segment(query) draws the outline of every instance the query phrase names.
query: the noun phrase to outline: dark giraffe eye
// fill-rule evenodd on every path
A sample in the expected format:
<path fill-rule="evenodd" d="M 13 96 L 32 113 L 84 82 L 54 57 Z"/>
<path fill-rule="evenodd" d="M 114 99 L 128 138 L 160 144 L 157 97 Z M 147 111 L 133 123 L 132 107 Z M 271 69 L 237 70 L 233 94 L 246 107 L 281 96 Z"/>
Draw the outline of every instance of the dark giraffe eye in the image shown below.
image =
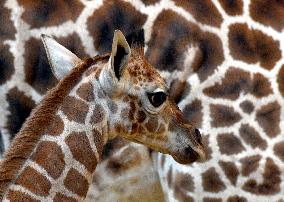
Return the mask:
<path fill-rule="evenodd" d="M 154 107 L 158 107 L 162 105 L 165 101 L 167 98 L 167 97 L 166 93 L 159 91 L 161 92 L 150 93 L 146 94 L 148 95 L 148 98 L 150 102 Z"/>

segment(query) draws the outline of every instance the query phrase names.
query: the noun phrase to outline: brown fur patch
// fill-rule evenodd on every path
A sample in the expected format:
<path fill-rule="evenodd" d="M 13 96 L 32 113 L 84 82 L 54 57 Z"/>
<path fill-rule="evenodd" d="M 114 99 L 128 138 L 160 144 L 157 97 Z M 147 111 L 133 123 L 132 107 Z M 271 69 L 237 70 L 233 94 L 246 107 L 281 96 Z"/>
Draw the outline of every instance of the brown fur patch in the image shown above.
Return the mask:
<path fill-rule="evenodd" d="M 140 29 L 146 21 L 147 17 L 146 15 L 141 13 L 137 10 L 129 3 L 124 1 L 118 0 L 108 0 L 104 1 L 103 5 L 98 9 L 88 18 L 87 25 L 89 31 L 94 40 L 94 45 L 96 49 L 100 54 L 102 53 L 109 52 L 111 49 L 113 34 L 116 28 L 120 30 L 125 34 L 125 36 L 132 32 L 132 31 Z"/>
<path fill-rule="evenodd" d="M 19 91 L 17 87 L 13 87 L 15 88 L 10 89 L 6 95 L 6 101 L 7 101 L 9 105 L 8 109 L 10 113 L 7 117 L 8 119 L 7 124 L 7 128 L 10 134 L 14 136 L 17 132 L 18 133 L 27 117 L 30 115 L 31 111 L 35 106 L 35 104 L 32 98 L 25 95 L 23 92 Z"/>
<path fill-rule="evenodd" d="M 7 45 L 3 45 L 0 43 L 0 85 L 4 84 L 4 83 L 10 79 L 13 74 L 15 70 L 14 68 L 14 64 L 13 60 L 14 58 L 10 51 L 9 50 L 9 46 Z M 1 42 L 1 27 L 0 29 L 0 40 Z M 1 19 L 1 12 L 0 14 L 0 19 Z M 1 24 L 1 20 L 0 20 L 0 24 Z M 1 11 L 1 7 L 0 9 Z"/>
<path fill-rule="evenodd" d="M 194 192 L 195 187 L 194 182 L 192 176 L 187 173 L 177 173 L 175 177 L 174 186 L 174 195 L 187 195 L 188 192 Z"/>
<path fill-rule="evenodd" d="M 170 86 L 170 90 L 169 97 L 177 104 L 186 97 L 189 93 L 190 89 L 190 85 L 185 81 L 180 81 L 179 79 L 175 79 L 171 84 Z M 187 68 L 189 68 L 188 66 Z"/>
<path fill-rule="evenodd" d="M 221 15 L 218 11 L 214 4 L 209 0 L 202 0 L 204 1 L 194 0 L 189 1 L 187 0 L 174 0 L 177 5 L 182 7 L 188 11 L 189 13 L 193 15 L 196 20 L 204 24 L 212 25 L 213 26 L 220 27 L 221 23 L 222 23 L 223 19 Z"/>
<path fill-rule="evenodd" d="M 267 158 L 263 175 L 263 180 L 259 185 L 256 180 L 253 179 L 249 179 L 242 187 L 244 190 L 253 194 L 262 195 L 272 195 L 280 192 L 281 174 L 278 167 L 271 158 Z"/>
<path fill-rule="evenodd" d="M 76 0 L 66 1 L 67 0 L 61 1 L 52 0 L 48 1 L 26 0 L 18 0 L 19 4 L 24 7 L 24 12 L 22 16 L 23 20 L 27 22 L 32 28 L 36 28 L 44 26 L 44 27 L 49 26 L 53 26 L 58 25 L 66 21 L 70 20 L 75 21 L 81 12 L 83 8 L 83 6 L 81 2 Z"/>
<path fill-rule="evenodd" d="M 200 100 L 199 99 L 195 99 L 190 103 L 185 106 L 183 110 L 182 110 L 185 117 L 193 126 L 199 128 L 201 127 L 203 115 L 202 110 L 202 105 Z"/>
<path fill-rule="evenodd" d="M 138 122 L 138 123 L 142 123 L 146 118 L 146 113 L 143 111 L 138 111 L 136 116 L 138 116 L 136 118 Z"/>
<path fill-rule="evenodd" d="M 28 166 L 24 169 L 15 182 L 15 184 L 20 185 L 26 188 L 35 194 L 40 196 L 44 196 L 45 197 L 49 195 L 49 192 L 51 188 L 51 184 L 49 180 L 46 177 L 39 173 L 34 169 Z"/>
<path fill-rule="evenodd" d="M 102 122 L 105 116 L 105 111 L 101 105 L 100 104 L 96 104 L 92 115 L 90 119 L 90 124 L 96 124 Z"/>
<path fill-rule="evenodd" d="M 10 10 L 4 6 L 5 2 L 6 1 L 1 1 L 0 4 L 0 20 L 0 41 L 3 41 L 7 39 L 14 39 L 15 37 L 16 30 L 13 24 L 13 23 L 10 18 Z M 1 46 L 1 42 L 0 45 Z M 1 53 L 0 55 L 1 57 Z M 1 48 L 0 49 L 1 51 Z"/>
<path fill-rule="evenodd" d="M 253 148 L 259 147 L 260 149 L 265 150 L 267 147 L 267 142 L 263 139 L 261 137 L 257 131 L 254 128 L 247 124 L 242 124 L 240 129 L 239 130 L 240 135 L 246 143 L 250 145 Z"/>
<path fill-rule="evenodd" d="M 95 145 L 100 157 L 102 156 L 103 151 L 104 147 L 103 142 L 104 144 L 103 140 L 103 136 L 99 131 L 94 128 L 92 132 L 93 132 L 94 141 Z"/>
<path fill-rule="evenodd" d="M 239 196 L 237 195 L 233 195 L 235 196 L 230 196 L 227 201 L 228 202 L 247 202 L 247 199 L 244 197 Z"/>
<path fill-rule="evenodd" d="M 222 202 L 222 199 L 220 198 L 204 197 L 206 198 L 203 198 L 203 202 Z"/>
<path fill-rule="evenodd" d="M 139 153 L 134 147 L 130 146 L 125 149 L 118 155 L 115 155 L 111 157 L 107 163 L 106 168 L 110 171 L 112 175 L 119 175 L 129 169 L 133 169 L 133 168 L 138 166 L 141 165 L 142 161 L 141 157 Z"/>
<path fill-rule="evenodd" d="M 259 166 L 259 162 L 261 158 L 261 156 L 259 155 L 255 155 L 253 156 L 249 156 L 244 158 L 240 160 L 242 164 L 242 174 L 243 176 L 247 176 L 251 174 L 252 172 L 256 171 Z"/>
<path fill-rule="evenodd" d="M 56 179 L 60 176 L 64 169 L 65 165 L 64 158 L 64 154 L 63 154 L 61 149 L 56 143 L 47 141 L 44 141 L 39 143 L 36 150 L 30 158 L 46 170 L 49 175 L 54 179 Z"/>
<path fill-rule="evenodd" d="M 283 1 L 273 0 L 252 0 L 250 4 L 250 14 L 253 20 L 254 20 L 265 25 L 271 26 L 272 27 L 278 31 L 282 30 L 284 26 L 284 3 Z"/>
<path fill-rule="evenodd" d="M 38 142 L 39 138 L 43 135 L 45 128 L 53 121 L 55 113 L 62 102 L 69 92 L 80 79 L 82 74 L 89 66 L 97 61 L 99 61 L 101 57 L 96 58 L 87 60 L 82 64 L 76 67 L 71 71 L 69 75 L 62 80 L 60 82 L 55 88 L 49 91 L 45 97 L 40 103 L 33 111 L 31 115 L 27 120 L 17 136 L 14 139 L 0 164 L 0 200 L 5 192 L 9 183 L 13 181 L 18 173 L 19 170 L 25 162 L 30 155 L 34 148 Z"/>
<path fill-rule="evenodd" d="M 142 0 L 142 2 L 146 5 L 155 4 L 161 1 L 159 0 Z"/>
<path fill-rule="evenodd" d="M 210 106 L 210 115 L 212 118 L 211 125 L 214 127 L 223 127 L 230 126 L 238 122 L 241 118 L 240 114 L 239 113 L 234 111 L 233 107 L 229 107 L 225 105 L 213 104 L 211 105 Z"/>
<path fill-rule="evenodd" d="M 90 144 L 89 140 L 84 132 L 76 133 L 78 132 L 73 132 L 67 136 L 65 140 L 65 141 L 69 148 L 74 158 L 75 159 L 85 166 L 90 173 L 92 173 L 95 169 L 97 165 L 97 159 L 90 145 Z"/>
<path fill-rule="evenodd" d="M 230 28 L 229 35 L 229 44 L 230 52 L 235 59 L 242 60 L 247 63 L 252 64 L 259 62 L 262 67 L 266 69 L 271 70 L 279 59 L 281 58 L 281 52 L 279 48 L 279 41 L 276 41 L 269 36 L 265 34 L 258 30 L 251 29 L 245 24 L 240 24 L 239 23 L 230 25 L 229 30 Z"/>
<path fill-rule="evenodd" d="M 87 55 L 85 51 L 84 46 L 83 46 L 80 38 L 77 33 L 73 33 L 71 34 L 70 34 L 65 37 L 63 37 L 55 38 L 57 42 L 64 46 L 65 47 L 73 53 L 80 58 L 86 58 Z M 73 14 L 72 16 L 74 16 Z"/>
<path fill-rule="evenodd" d="M 23 202 L 41 202 L 38 200 L 34 199 L 30 196 L 22 192 L 18 191 L 14 191 L 10 190 L 7 195 L 7 199 L 8 199 L 12 202 L 20 201 Z"/>
<path fill-rule="evenodd" d="M 83 83 L 77 90 L 77 92 L 76 92 L 79 97 L 88 102 L 93 101 L 94 99 L 94 90 L 93 85 L 89 82 L 87 83 Z"/>
<path fill-rule="evenodd" d="M 244 112 L 249 114 L 253 112 L 254 108 L 254 106 L 252 102 L 248 100 L 243 101 L 241 104 L 240 102 L 240 107 Z"/>
<path fill-rule="evenodd" d="M 236 186 L 237 181 L 239 173 L 238 169 L 234 162 L 223 161 L 219 161 L 219 164 L 223 170 L 223 172 L 224 172 L 226 176 L 232 184 L 232 185 Z"/>
<path fill-rule="evenodd" d="M 268 79 L 261 74 L 259 73 L 257 73 L 253 75 L 252 86 L 251 94 L 258 98 L 260 98 L 268 96 L 270 94 L 272 94 L 272 90 L 271 85 Z"/>
<path fill-rule="evenodd" d="M 280 92 L 283 97 L 284 97 L 284 65 L 282 65 L 282 66 L 279 72 L 278 71 L 277 79 L 278 87 Z"/>
<path fill-rule="evenodd" d="M 68 172 L 66 177 L 64 181 L 64 184 L 67 189 L 79 195 L 79 196 L 86 197 L 86 196 L 89 186 L 87 179 L 83 176 L 76 170 L 73 168 L 71 168 Z"/>
<path fill-rule="evenodd" d="M 53 199 L 54 202 L 76 202 L 77 200 L 71 197 L 65 196 L 64 194 L 60 193 L 56 193 L 55 197 Z"/>
<path fill-rule="evenodd" d="M 35 90 L 41 94 L 45 94 L 47 90 L 52 88 L 57 84 L 57 80 L 54 76 L 52 72 L 46 56 L 46 52 L 42 43 L 39 39 L 31 38 L 25 44 L 25 49 L 24 58 L 28 58 L 29 59 L 25 60 L 24 69 L 26 77 L 25 76 L 25 81 L 32 86 Z"/>
<path fill-rule="evenodd" d="M 157 117 L 151 117 L 145 124 L 146 129 L 151 133 L 157 132 L 156 131 L 158 128 L 158 121 Z"/>
<path fill-rule="evenodd" d="M 280 142 L 275 144 L 273 149 L 274 149 L 275 156 L 276 154 L 284 163 L 284 141 L 282 141 Z"/>
<path fill-rule="evenodd" d="M 213 73 L 217 66 L 221 64 L 224 59 L 222 44 L 219 37 L 214 34 L 208 32 L 204 32 L 195 24 L 189 22 L 184 18 L 180 16 L 176 13 L 170 10 L 164 10 L 159 14 L 154 23 L 151 38 L 148 44 L 146 55 L 150 63 L 158 69 L 161 70 L 165 70 L 171 72 L 175 70 L 184 70 L 184 65 L 185 53 L 188 49 L 188 47 L 193 45 L 199 48 L 198 54 L 195 58 L 192 66 L 193 70 L 197 73 L 201 81 L 204 81 L 207 77 Z"/>
<path fill-rule="evenodd" d="M 241 0 L 219 0 L 220 3 L 223 8 L 226 12 L 228 14 L 233 16 L 236 15 L 241 15 L 243 12 L 243 1 Z"/>
<path fill-rule="evenodd" d="M 260 126 L 261 127 L 263 128 L 265 132 L 269 137 L 273 137 L 277 136 L 280 132 L 280 125 L 279 127 L 280 121 L 280 114 L 281 106 L 276 101 L 266 105 L 259 109 L 256 113 L 256 119 Z"/>
<path fill-rule="evenodd" d="M 236 100 L 240 95 L 241 91 L 246 93 L 249 91 L 250 87 L 250 74 L 247 72 L 238 68 L 230 67 L 226 73 L 224 78 L 222 78 L 221 83 L 217 82 L 213 86 L 205 88 L 203 92 L 207 95 L 214 98 L 224 98 L 232 100 Z"/>
<path fill-rule="evenodd" d="M 61 105 L 61 109 L 70 121 L 74 121 L 78 123 L 85 123 L 85 119 L 89 109 L 88 105 L 84 102 L 74 97 L 68 96 L 64 99 L 62 106 Z"/>
<path fill-rule="evenodd" d="M 223 182 L 220 178 L 219 174 L 216 172 L 215 168 L 210 168 L 202 174 L 202 184 L 205 191 L 210 192 L 217 193 L 225 189 L 226 188 L 224 183 Z"/>
<path fill-rule="evenodd" d="M 232 133 L 226 133 L 224 134 L 220 134 L 217 136 L 217 140 L 220 151 L 223 154 L 230 155 L 237 154 L 241 152 L 245 149 L 238 137 L 236 136 Z"/>
<path fill-rule="evenodd" d="M 59 135 L 63 132 L 64 128 L 64 123 L 62 119 L 57 115 L 56 116 L 55 114 L 54 119 L 50 125 L 49 125 L 45 131 L 46 134 L 54 136 L 58 136 Z"/>

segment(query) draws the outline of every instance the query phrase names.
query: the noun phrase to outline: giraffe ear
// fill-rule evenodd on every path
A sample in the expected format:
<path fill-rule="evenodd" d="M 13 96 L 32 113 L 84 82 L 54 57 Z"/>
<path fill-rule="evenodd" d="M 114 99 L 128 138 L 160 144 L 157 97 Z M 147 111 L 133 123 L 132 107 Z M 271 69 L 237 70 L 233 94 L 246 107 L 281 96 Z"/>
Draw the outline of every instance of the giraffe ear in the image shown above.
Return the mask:
<path fill-rule="evenodd" d="M 82 61 L 78 57 L 66 48 L 58 43 L 54 39 L 49 36 L 45 35 L 41 35 L 41 38 L 43 42 L 47 55 L 50 66 L 55 77 L 59 80 L 60 80 L 67 75 L 70 71 L 70 70 L 76 66 L 76 64 L 80 63 Z"/>
<path fill-rule="evenodd" d="M 111 66 L 117 79 L 119 80 L 121 76 L 125 66 L 127 65 L 131 52 L 131 51 L 130 47 L 121 31 L 119 30 L 115 30 L 114 35 L 112 46 L 111 59 Z"/>

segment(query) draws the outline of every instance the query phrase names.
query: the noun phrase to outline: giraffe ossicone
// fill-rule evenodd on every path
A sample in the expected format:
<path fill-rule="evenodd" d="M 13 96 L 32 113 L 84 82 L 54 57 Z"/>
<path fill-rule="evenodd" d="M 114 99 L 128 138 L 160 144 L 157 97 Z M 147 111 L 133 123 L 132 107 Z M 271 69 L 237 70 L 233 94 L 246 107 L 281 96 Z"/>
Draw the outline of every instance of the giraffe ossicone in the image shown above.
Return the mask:
<path fill-rule="evenodd" d="M 110 139 L 120 135 L 129 140 L 143 144 L 155 150 L 172 155 L 176 161 L 184 164 L 205 159 L 205 153 L 199 131 L 184 119 L 182 113 L 177 107 L 167 96 L 167 87 L 164 81 L 154 68 L 144 59 L 144 36 L 143 31 L 138 31 L 125 38 L 121 31 L 115 30 L 111 54 L 82 60 L 48 36 L 41 36 L 44 44 L 53 73 L 59 81 L 58 85 L 47 93 L 43 100 L 33 111 L 12 143 L 0 165 L 0 198 L 17 201 L 22 200 L 36 201 L 57 200 L 79 201 L 85 198 L 94 172 L 101 155 L 104 144 Z"/>

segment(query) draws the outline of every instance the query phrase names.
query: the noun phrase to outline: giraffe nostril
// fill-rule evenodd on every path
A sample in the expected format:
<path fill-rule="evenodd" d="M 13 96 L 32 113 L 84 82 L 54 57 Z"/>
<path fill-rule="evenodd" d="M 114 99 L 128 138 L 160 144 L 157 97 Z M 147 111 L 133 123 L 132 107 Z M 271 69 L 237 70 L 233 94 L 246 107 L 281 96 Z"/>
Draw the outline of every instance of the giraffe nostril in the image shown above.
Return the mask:
<path fill-rule="evenodd" d="M 195 135 L 197 142 L 201 144 L 202 142 L 201 143 L 202 140 L 200 132 L 198 129 L 195 129 Z"/>

